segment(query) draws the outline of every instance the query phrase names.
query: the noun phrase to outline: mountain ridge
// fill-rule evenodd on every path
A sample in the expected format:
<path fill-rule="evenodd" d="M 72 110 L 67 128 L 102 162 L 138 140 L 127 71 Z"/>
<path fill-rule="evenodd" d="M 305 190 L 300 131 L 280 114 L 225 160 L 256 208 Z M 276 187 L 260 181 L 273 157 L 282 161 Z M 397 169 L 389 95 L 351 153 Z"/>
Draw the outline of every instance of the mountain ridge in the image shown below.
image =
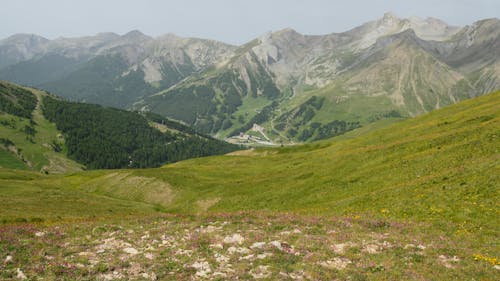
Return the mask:
<path fill-rule="evenodd" d="M 241 46 L 235 46 L 212 40 L 179 37 L 172 33 L 152 38 L 136 30 L 123 35 L 105 33 L 97 36 L 72 39 L 61 39 L 52 46 L 68 44 L 68 49 L 53 47 L 54 52 L 0 69 L 0 77 L 16 82 L 36 82 L 38 86 L 78 101 L 91 102 L 128 109 L 152 111 L 185 122 L 203 132 L 222 138 L 229 137 L 239 128 L 252 127 L 255 120 L 266 130 L 273 143 L 292 142 L 310 126 L 318 128 L 334 122 L 358 122 L 363 125 L 384 115 L 414 116 L 468 98 L 477 96 L 500 88 L 500 21 L 496 19 L 485 19 L 464 27 L 455 27 L 435 18 L 399 18 L 392 13 L 386 13 L 382 18 L 368 22 L 344 32 L 321 35 L 304 35 L 290 28 L 266 33 Z M 314 96 L 324 98 L 321 107 L 309 109 L 306 115 L 294 115 L 295 121 L 283 115 L 307 107 L 306 102 Z M 0 44 L 0 54 L 10 46 Z M 293 123 L 283 123 L 278 120 L 287 120 Z M 264 109 L 274 103 L 272 109 Z M 19 58 L 13 55 L 12 62 Z"/>

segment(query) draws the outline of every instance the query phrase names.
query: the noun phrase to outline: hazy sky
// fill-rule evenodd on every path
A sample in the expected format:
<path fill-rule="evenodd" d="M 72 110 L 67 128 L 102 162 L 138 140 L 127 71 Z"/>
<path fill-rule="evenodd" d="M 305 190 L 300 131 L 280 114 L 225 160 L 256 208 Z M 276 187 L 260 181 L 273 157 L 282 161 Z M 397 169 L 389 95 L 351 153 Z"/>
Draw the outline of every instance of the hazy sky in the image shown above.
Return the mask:
<path fill-rule="evenodd" d="M 418 16 L 424 18 L 429 16 L 439 18 L 453 25 L 466 25 L 483 18 L 500 17 L 500 0 L 310 0 L 149 0 L 0 0 L 2 11 L 0 18 L 0 38 L 4 38 L 16 33 L 35 33 L 51 39 L 62 36 L 71 37 L 95 34 L 99 32 L 110 31 L 123 34 L 136 28 L 149 35 L 156 36 L 167 33 L 174 33 L 181 36 L 209 38 L 235 44 L 241 44 L 267 32 L 289 27 L 306 34 L 322 34 L 345 31 L 367 21 L 379 18 L 387 11 L 391 11 L 400 17 Z"/>

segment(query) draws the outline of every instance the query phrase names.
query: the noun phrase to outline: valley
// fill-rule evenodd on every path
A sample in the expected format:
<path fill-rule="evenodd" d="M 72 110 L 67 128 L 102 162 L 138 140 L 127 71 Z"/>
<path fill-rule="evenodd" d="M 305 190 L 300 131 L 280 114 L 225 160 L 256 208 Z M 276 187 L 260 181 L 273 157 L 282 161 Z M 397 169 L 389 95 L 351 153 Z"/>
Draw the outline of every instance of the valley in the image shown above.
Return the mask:
<path fill-rule="evenodd" d="M 498 108 L 500 93 L 496 92 L 379 129 L 312 144 L 281 148 L 262 148 L 218 156 L 188 160 L 153 169 L 88 171 L 61 175 L 45 175 L 28 171 L 0 169 L 2 236 L 0 252 L 12 260 L 3 264 L 3 278 L 16 277 L 20 272 L 27 276 L 66 277 L 83 280 L 97 276 L 104 279 L 232 279 L 237 277 L 247 279 L 320 279 L 324 278 L 417 279 L 479 277 L 492 280 L 497 274 L 499 248 L 496 242 L 498 231 L 498 136 L 500 118 Z"/>
<path fill-rule="evenodd" d="M 104 32 L 89 36 L 47 38 L 34 34 L 17 33 L 0 41 L 0 280 L 497 280 L 500 272 L 500 82 L 500 19 L 486 18 L 456 27 L 437 18 L 399 17 L 392 13 L 342 31 L 312 36 L 287 27 L 267 32 L 238 44 L 171 34 L 149 36 L 136 29 L 122 34 Z M 184 10 L 170 9 L 175 1 L 164 4 L 159 17 L 152 17 L 155 27 Z M 221 14 L 211 8 L 194 17 L 191 7 L 188 19 L 199 30 L 210 23 L 201 21 L 205 13 Z M 274 0 L 261 6 L 258 16 L 285 11 L 291 2 L 273 12 Z M 244 17 L 231 23 L 229 16 L 223 25 L 241 29 Z M 122 16 L 122 2 L 118 13 L 106 14 L 106 20 Z M 104 11 L 108 1 L 100 2 L 95 12 Z M 260 18 L 253 14 L 250 25 L 258 25 Z M 53 19 L 48 15 L 40 25 Z"/>

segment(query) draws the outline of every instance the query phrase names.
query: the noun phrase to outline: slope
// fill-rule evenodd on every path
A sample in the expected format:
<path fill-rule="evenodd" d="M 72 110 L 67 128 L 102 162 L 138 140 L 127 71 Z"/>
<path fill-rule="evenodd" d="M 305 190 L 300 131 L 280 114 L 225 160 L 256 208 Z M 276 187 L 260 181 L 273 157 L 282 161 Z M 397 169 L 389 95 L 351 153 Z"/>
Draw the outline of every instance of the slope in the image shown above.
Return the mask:
<path fill-rule="evenodd" d="M 453 224 L 465 221 L 484 230 L 493 231 L 496 226 L 491 224 L 495 215 L 494 208 L 498 194 L 498 147 L 497 135 L 499 127 L 498 104 L 500 92 L 470 100 L 372 132 L 349 139 L 277 149 L 263 149 L 237 153 L 229 155 L 188 160 L 156 169 L 115 171 L 111 174 L 104 171 L 89 172 L 60 178 L 63 182 L 68 181 L 67 186 L 74 186 L 85 190 L 89 185 L 97 189 L 119 184 L 120 180 L 135 177 L 160 180 L 168 183 L 173 195 L 163 206 L 173 212 L 196 213 L 200 202 L 205 201 L 213 202 L 207 209 L 212 212 L 247 210 L 288 211 L 311 214 L 341 214 L 366 213 L 377 216 L 382 209 L 389 210 L 382 215 L 394 218 L 440 222 L 446 221 Z M 148 186 L 144 185 L 141 192 L 148 194 Z"/>
<path fill-rule="evenodd" d="M 155 169 L 82 172 L 63 176 L 47 176 L 20 171 L 0 170 L 0 195 L 5 205 L 0 211 L 0 217 L 7 221 L 50 220 L 47 224 L 8 224 L 3 226 L 0 253 L 11 257 L 12 262 L 6 263 L 2 278 L 14 278 L 20 270 L 31 276 L 85 278 L 171 278 L 189 280 L 203 277 L 236 279 L 264 277 L 271 279 L 348 279 L 363 280 L 496 279 L 498 264 L 498 209 L 499 155 L 498 134 L 500 127 L 499 104 L 500 92 L 473 99 L 354 138 L 278 149 L 267 149 L 239 152 L 229 155 L 189 160 Z M 66 225 L 52 220 L 84 218 Z M 175 215 L 157 215 L 157 210 L 170 212 Z M 136 213 L 139 217 L 124 216 Z M 41 274 L 39 267 L 47 268 Z"/>
<path fill-rule="evenodd" d="M 497 137 L 500 120 L 498 106 L 500 91 L 486 96 L 463 102 L 353 139 L 326 144 L 291 147 L 278 150 L 261 150 L 247 155 L 214 157 L 187 161 L 167 166 L 159 170 L 137 171 L 133 174 L 161 178 L 172 185 L 176 198 L 168 209 L 182 212 L 191 211 L 199 200 L 218 199 L 210 210 L 217 211 L 259 210 L 346 214 L 351 213 L 376 213 L 383 208 L 389 210 L 389 216 L 401 219 L 413 219 L 431 221 L 448 220 L 454 224 L 464 220 L 469 223 L 493 230 L 491 222 L 495 213 L 485 211 L 493 209 L 498 195 L 498 155 L 499 149 Z"/>
<path fill-rule="evenodd" d="M 54 124 L 46 120 L 43 116 L 41 108 L 41 101 L 45 93 L 37 90 L 19 87 L 19 86 L 2 81 L 0 84 L 0 95 L 2 108 L 0 108 L 0 127 L 2 162 L 1 166 L 5 168 L 14 168 L 25 169 L 50 173 L 63 173 L 67 172 L 78 171 L 82 169 L 81 165 L 69 159 L 65 156 L 65 144 L 64 139 Z M 55 149 L 56 145 L 59 149 Z"/>

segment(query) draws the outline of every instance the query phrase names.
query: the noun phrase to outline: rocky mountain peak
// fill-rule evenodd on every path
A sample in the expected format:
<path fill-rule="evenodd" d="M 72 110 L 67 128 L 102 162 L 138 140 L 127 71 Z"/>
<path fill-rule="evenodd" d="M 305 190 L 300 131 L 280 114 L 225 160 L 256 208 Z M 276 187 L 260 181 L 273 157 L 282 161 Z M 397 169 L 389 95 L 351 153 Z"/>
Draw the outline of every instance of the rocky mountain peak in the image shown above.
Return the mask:
<path fill-rule="evenodd" d="M 125 39 L 135 41 L 142 41 L 152 39 L 151 37 L 146 35 L 140 31 L 138 30 L 133 30 L 121 36 L 122 39 Z"/>
<path fill-rule="evenodd" d="M 392 12 L 385 12 L 381 20 L 382 22 L 387 24 L 391 24 L 400 20 L 397 15 Z"/>
<path fill-rule="evenodd" d="M 40 44 L 44 44 L 50 41 L 50 40 L 41 36 L 34 34 L 27 34 L 21 33 L 19 34 L 15 34 L 9 37 L 2 40 L 0 40 L 0 45 L 9 44 L 23 44 L 32 46 L 35 45 Z"/>

